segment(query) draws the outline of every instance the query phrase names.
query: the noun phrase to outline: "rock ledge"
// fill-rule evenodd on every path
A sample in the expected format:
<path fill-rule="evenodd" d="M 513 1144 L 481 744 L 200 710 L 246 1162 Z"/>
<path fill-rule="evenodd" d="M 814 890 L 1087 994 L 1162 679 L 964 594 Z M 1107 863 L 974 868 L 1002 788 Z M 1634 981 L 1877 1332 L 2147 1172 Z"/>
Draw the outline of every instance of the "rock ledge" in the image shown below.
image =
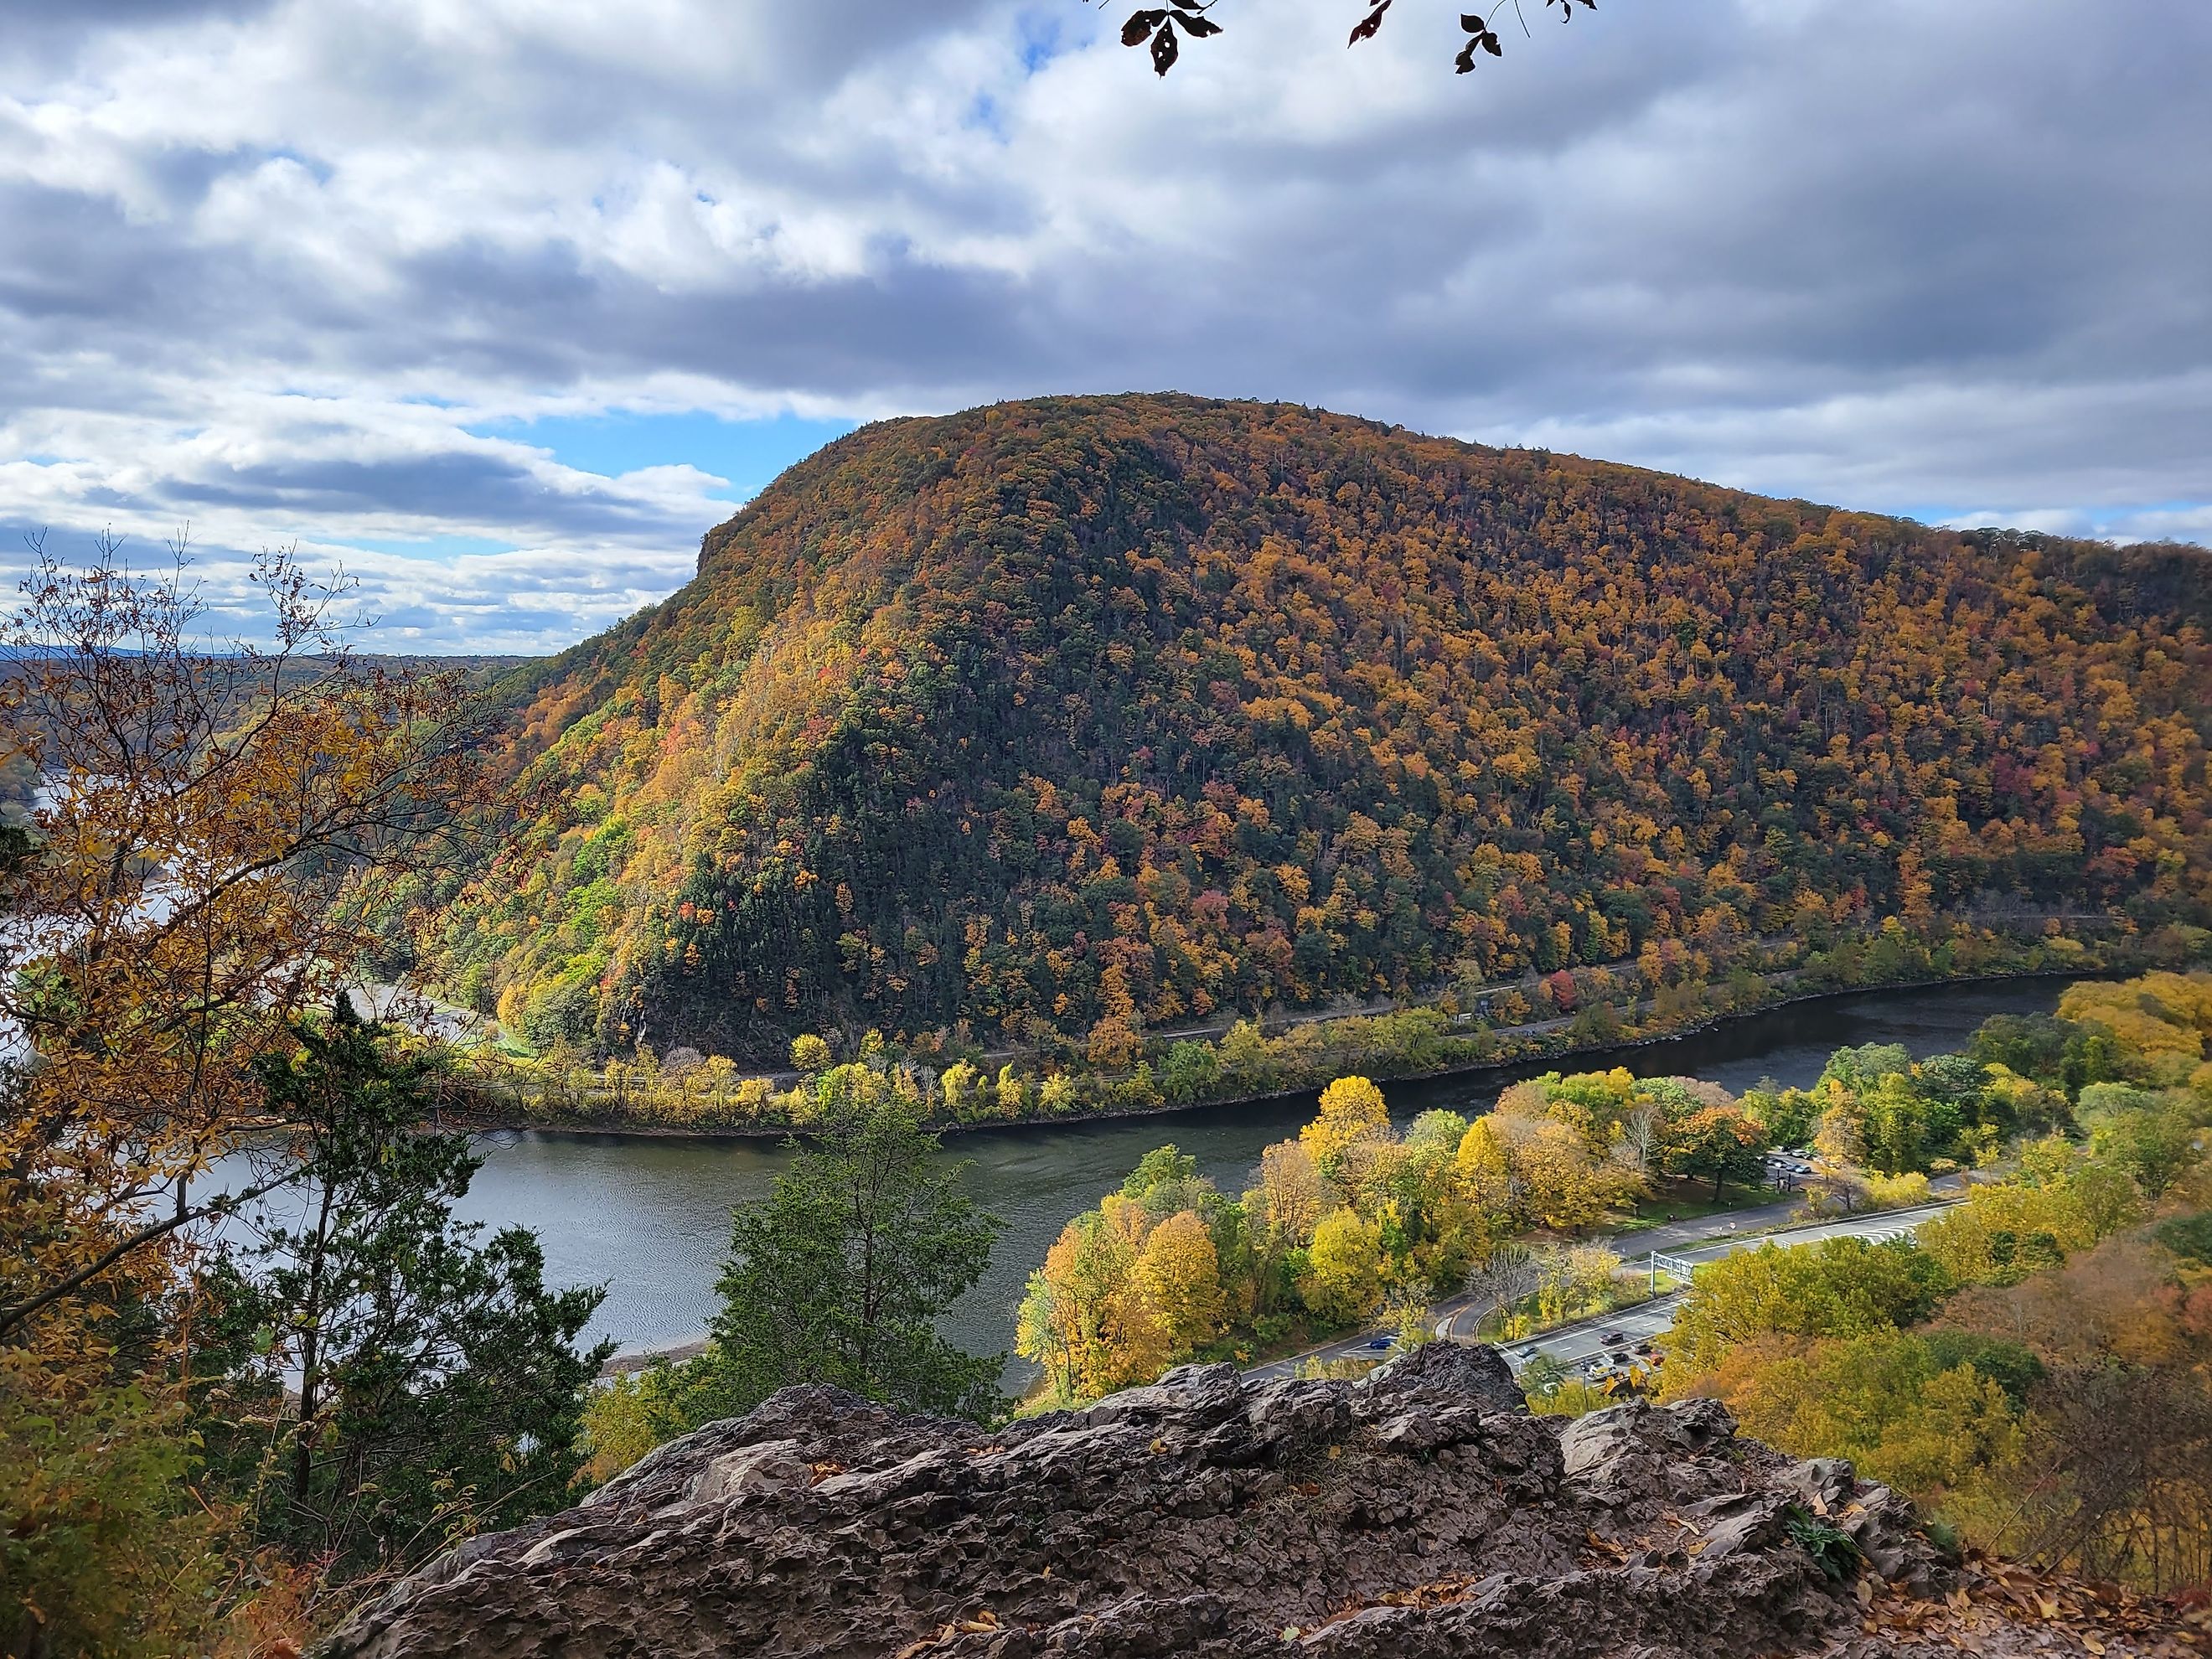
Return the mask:
<path fill-rule="evenodd" d="M 358 1612 L 325 1648 L 333 1659 L 671 1659 L 755 1654 L 988 1659 L 1056 1656 L 1513 1656 L 1518 1659 L 1618 1655 L 1657 1659 L 1835 1650 L 1859 1629 L 1860 1599 L 1804 1547 L 1815 1523 L 1844 1532 L 1886 1582 L 1941 1589 L 1945 1572 L 1903 1502 L 1832 1461 L 1797 1463 L 1745 1439 L 1717 1404 L 1617 1407 L 1572 1423 L 1528 1415 L 1504 1364 L 1492 1350 L 1435 1343 L 1354 1384 L 1293 1380 L 1249 1385 L 1232 1366 L 1190 1367 L 1080 1411 L 1048 1414 L 990 1434 L 966 1423 L 896 1414 L 833 1389 L 799 1389 L 661 1448 L 573 1510 L 463 1546 Z"/>

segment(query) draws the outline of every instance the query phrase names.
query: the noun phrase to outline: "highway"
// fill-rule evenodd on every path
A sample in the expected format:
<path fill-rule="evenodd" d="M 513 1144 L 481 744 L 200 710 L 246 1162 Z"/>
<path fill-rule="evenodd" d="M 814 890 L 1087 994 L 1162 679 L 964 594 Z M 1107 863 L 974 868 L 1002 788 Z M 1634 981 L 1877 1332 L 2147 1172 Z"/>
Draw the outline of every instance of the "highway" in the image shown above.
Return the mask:
<path fill-rule="evenodd" d="M 1565 1325 L 1503 1349 L 1517 1370 L 1540 1354 L 1571 1367 L 1584 1367 L 1617 1353 L 1626 1353 L 1670 1328 L 1684 1293 L 1678 1290 L 1638 1306 Z M 1792 1248 L 1840 1237 L 1879 1240 L 1906 1236 L 1947 1211 L 1956 1200 L 1788 1229 L 1759 1237 L 1723 1239 L 1665 1255 L 1693 1267 L 1721 1260 L 1736 1251 L 1770 1243 Z M 1470 1334 L 1478 1317 L 1475 1310 L 1462 1308 L 1438 1324 L 1440 1336 Z M 1627 1343 L 1608 1346 L 1601 1338 L 1615 1332 L 1627 1336 Z"/>

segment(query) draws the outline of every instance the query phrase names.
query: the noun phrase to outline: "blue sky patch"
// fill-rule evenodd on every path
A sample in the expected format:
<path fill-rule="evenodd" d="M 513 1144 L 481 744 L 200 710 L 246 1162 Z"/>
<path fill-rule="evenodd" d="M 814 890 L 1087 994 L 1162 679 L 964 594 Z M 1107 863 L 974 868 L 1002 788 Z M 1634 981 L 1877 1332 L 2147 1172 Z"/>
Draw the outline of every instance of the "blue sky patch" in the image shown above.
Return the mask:
<path fill-rule="evenodd" d="M 741 501 L 756 494 L 783 470 L 859 425 L 856 421 L 807 419 L 789 414 L 753 420 L 728 420 L 704 411 L 648 414 L 617 410 L 599 415 L 549 416 L 476 428 L 480 435 L 508 439 L 550 450 L 559 462 L 578 470 L 612 477 L 654 466 L 687 464 L 727 482 L 726 488 L 711 492 L 717 498 Z"/>

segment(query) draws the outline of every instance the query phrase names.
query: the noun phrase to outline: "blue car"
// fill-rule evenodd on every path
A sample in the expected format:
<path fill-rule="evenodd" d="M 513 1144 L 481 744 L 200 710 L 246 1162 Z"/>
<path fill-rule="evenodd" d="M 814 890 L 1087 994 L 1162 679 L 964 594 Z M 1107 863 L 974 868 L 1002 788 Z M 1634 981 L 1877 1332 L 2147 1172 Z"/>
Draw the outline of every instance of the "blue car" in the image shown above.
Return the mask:
<path fill-rule="evenodd" d="M 1364 1346 L 1368 1349 L 1373 1351 L 1386 1351 L 1395 1346 L 1395 1339 L 1389 1336 L 1378 1336 L 1368 1340 Z"/>

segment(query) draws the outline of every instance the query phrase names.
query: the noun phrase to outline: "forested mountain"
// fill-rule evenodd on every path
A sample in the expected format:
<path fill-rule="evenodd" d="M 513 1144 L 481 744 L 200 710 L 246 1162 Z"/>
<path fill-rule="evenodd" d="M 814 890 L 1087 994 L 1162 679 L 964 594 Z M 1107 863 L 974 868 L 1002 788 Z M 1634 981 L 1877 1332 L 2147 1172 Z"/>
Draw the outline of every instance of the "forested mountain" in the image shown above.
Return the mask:
<path fill-rule="evenodd" d="M 1488 449 L 1294 406 L 1131 396 L 1038 400 L 866 427 L 793 468 L 705 541 L 697 579 L 672 599 L 514 683 L 518 759 L 549 785 L 522 848 L 467 884 L 395 896 L 428 918 L 434 975 L 535 1037 L 780 1054 L 792 1033 L 868 1025 L 912 1034 L 966 1023 L 975 1042 L 1148 1026 L 1621 957 L 1721 971 L 1750 936 L 1850 927 L 1894 915 L 1912 928 L 1990 900 L 2123 915 L 2141 927 L 2212 919 L 2205 743 L 2212 725 L 2212 554 L 1926 527 L 1536 451 Z"/>

